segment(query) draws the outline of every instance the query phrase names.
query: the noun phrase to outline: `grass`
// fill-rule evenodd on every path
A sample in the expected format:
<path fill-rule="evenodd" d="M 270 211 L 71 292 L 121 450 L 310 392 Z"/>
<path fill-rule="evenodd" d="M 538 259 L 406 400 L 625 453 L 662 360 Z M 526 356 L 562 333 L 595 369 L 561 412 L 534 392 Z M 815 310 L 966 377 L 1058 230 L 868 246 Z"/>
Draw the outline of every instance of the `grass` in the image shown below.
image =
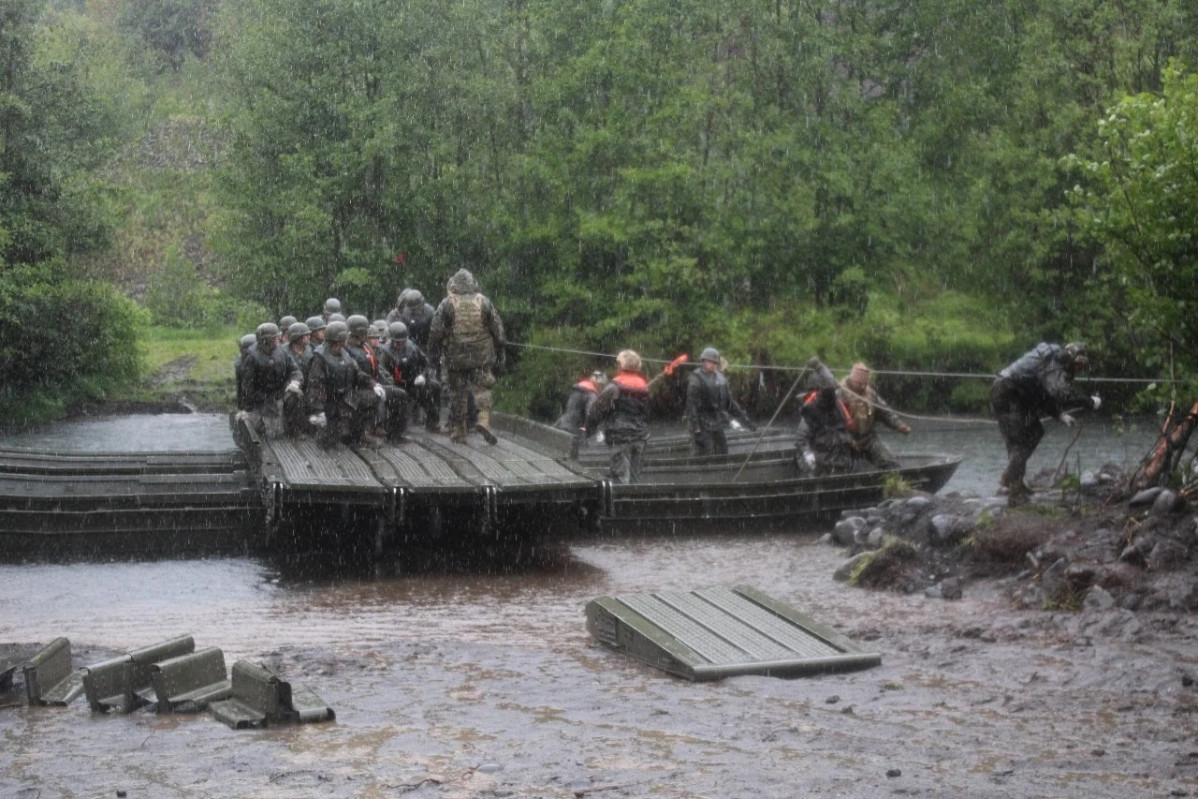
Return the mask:
<path fill-rule="evenodd" d="M 238 352 L 238 341 L 243 332 L 233 328 L 212 332 L 155 326 L 144 329 L 139 344 L 145 376 L 139 383 L 110 398 L 118 402 L 163 402 L 184 400 L 201 408 L 227 410 L 233 406 L 235 388 L 232 364 Z"/>

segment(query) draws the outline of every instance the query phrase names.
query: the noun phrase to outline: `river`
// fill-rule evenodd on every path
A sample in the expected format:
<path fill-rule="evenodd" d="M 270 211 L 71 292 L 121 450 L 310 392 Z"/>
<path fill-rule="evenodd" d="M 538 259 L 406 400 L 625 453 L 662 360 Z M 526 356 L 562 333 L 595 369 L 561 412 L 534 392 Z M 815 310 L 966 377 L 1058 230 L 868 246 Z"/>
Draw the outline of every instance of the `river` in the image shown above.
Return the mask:
<path fill-rule="evenodd" d="M 11 652 L 66 635 L 82 664 L 188 632 L 199 646 L 219 646 L 229 664 L 241 658 L 264 662 L 323 697 L 338 714 L 332 723 L 235 732 L 206 716 L 92 716 L 81 701 L 67 708 L 32 708 L 0 698 L 0 797 L 95 796 L 462 796 L 871 796 L 900 790 L 925 796 L 1050 795 L 1124 796 L 1129 785 L 1098 774 L 1040 794 L 1035 787 L 1058 777 L 1056 761 L 997 782 L 987 777 L 1014 756 L 1024 735 L 1059 735 L 1054 715 L 1033 710 L 1020 715 L 985 707 L 994 693 L 1017 692 L 1027 668 L 999 674 L 970 663 L 951 679 L 973 681 L 959 690 L 937 685 L 978 641 L 965 639 L 923 649 L 901 634 L 903 626 L 963 629 L 991 623 L 1002 600 L 989 591 L 956 604 L 868 593 L 838 585 L 829 575 L 842 557 L 807 532 L 576 541 L 520 572 L 383 575 L 337 567 L 308 569 L 251 558 L 133 562 L 0 565 L 0 642 Z M 748 583 L 886 651 L 882 668 L 789 682 L 756 676 L 694 685 L 632 663 L 599 647 L 585 631 L 583 609 L 595 596 Z M 224 416 L 127 417 L 70 422 L 0 438 L 0 446 L 58 450 L 217 451 L 232 446 Z M 992 425 L 961 422 L 917 425 L 911 437 L 889 439 L 896 451 L 965 453 L 967 459 L 944 491 L 991 491 L 1003 462 L 1002 446 Z M 1077 435 L 1054 425 L 1028 471 L 1056 467 L 1067 449 L 1070 468 L 1094 469 L 1106 462 L 1135 463 L 1152 441 L 1154 425 L 1143 423 L 1123 429 L 1091 421 Z M 976 711 L 986 721 L 984 734 L 950 720 Z M 1107 759 L 1115 772 L 1131 770 L 1137 753 Z M 1053 630 L 1017 632 L 1049 648 Z M 955 708 L 936 717 L 936 701 Z"/>

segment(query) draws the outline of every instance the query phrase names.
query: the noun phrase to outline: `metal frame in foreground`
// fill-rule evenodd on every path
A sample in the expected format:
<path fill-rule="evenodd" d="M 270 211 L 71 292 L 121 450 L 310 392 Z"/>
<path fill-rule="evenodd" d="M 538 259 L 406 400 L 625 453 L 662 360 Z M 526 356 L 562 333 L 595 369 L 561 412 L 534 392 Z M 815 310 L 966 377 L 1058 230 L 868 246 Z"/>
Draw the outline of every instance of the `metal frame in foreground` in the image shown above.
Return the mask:
<path fill-rule="evenodd" d="M 847 638 L 806 615 L 750 587 L 740 586 L 596 598 L 586 606 L 587 628 L 597 640 L 644 663 L 696 682 L 748 674 L 787 677 L 867 668 L 881 665 L 881 655 L 865 650 Z"/>

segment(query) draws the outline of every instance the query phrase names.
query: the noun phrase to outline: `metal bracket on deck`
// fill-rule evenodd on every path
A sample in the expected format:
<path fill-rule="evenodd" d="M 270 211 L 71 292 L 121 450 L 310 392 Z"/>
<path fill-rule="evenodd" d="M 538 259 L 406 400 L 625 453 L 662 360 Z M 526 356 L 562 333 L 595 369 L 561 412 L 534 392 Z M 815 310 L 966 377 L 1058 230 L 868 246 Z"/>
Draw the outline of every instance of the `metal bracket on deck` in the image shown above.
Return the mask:
<path fill-rule="evenodd" d="M 497 523 L 498 509 L 498 491 L 496 486 L 492 485 L 485 485 L 483 488 L 483 512 L 482 533 L 489 534 L 494 531 Z"/>
<path fill-rule="evenodd" d="M 601 480 L 599 484 L 601 515 L 605 517 L 612 517 L 614 514 L 614 501 L 612 493 L 612 482 L 609 480 Z"/>
<path fill-rule="evenodd" d="M 397 486 L 393 486 L 387 496 L 387 506 L 386 510 L 388 525 L 393 529 L 400 527 L 406 522 L 406 499 L 407 493 L 406 489 Z"/>

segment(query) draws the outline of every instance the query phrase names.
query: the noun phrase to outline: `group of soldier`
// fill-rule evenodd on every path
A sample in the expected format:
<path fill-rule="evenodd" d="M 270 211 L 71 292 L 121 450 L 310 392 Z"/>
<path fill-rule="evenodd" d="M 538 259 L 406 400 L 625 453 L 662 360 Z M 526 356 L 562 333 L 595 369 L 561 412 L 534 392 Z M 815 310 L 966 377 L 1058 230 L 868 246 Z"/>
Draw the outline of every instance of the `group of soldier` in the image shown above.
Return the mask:
<path fill-rule="evenodd" d="M 795 450 L 798 467 L 809 475 L 845 474 L 864 465 L 881 470 L 898 469 L 899 461 L 878 435 L 881 425 L 906 435 L 911 429 L 874 389 L 870 367 L 857 362 L 839 383 L 818 357 L 812 357 L 806 364 Z M 1102 401 L 1097 394 L 1087 396 L 1073 385 L 1076 374 L 1088 361 L 1088 349 L 1081 341 L 1064 345 L 1041 343 L 1001 371 L 991 386 L 990 403 L 1007 451 L 1008 464 L 1000 479 L 1000 493 L 1007 493 L 1009 505 L 1026 504 L 1032 493 L 1024 478 L 1028 461 L 1044 434 L 1043 415 L 1071 426 L 1075 422 L 1068 410 L 1074 407 L 1098 409 Z M 638 482 L 648 431 L 649 381 L 645 380 L 639 355 L 630 349 L 617 355 L 617 375 L 610 382 L 600 370 L 578 381 L 571 389 L 565 412 L 554 425 L 587 438 L 606 429 L 606 442 L 614 448 L 611 466 L 612 479 L 623 483 Z M 694 455 L 727 454 L 727 428 L 757 428 L 732 395 L 724 375 L 724 363 L 716 349 L 707 347 L 687 381 L 686 418 Z"/>
<path fill-rule="evenodd" d="M 504 365 L 505 340 L 502 319 L 469 270 L 461 269 L 448 280 L 446 297 L 435 310 L 417 289 L 405 289 L 386 318 L 372 322 L 361 314 L 345 316 L 339 299 L 328 298 L 321 313 L 302 322 L 290 317 L 263 324 L 241 340 L 241 352 L 235 363 L 238 415 L 267 438 L 313 436 L 322 447 L 404 441 L 409 418 L 422 414 L 427 432 L 443 433 L 440 418 L 444 387 L 450 395 L 449 431 L 454 442 L 464 444 L 471 429 L 491 444 L 498 442 L 491 428 L 491 389 Z"/>

